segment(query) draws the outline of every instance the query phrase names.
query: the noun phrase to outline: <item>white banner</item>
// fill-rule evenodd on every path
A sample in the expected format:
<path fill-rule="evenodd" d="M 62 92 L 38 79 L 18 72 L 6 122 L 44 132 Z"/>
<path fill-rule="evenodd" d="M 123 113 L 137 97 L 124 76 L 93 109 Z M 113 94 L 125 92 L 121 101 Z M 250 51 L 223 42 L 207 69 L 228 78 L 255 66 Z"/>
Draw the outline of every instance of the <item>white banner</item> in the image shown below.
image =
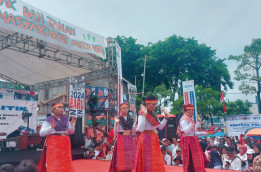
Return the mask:
<path fill-rule="evenodd" d="M 72 84 L 70 85 L 69 102 L 70 109 L 69 112 L 69 116 L 72 117 L 72 116 L 76 117 L 80 117 L 80 118 L 84 116 L 85 110 L 85 85 L 83 84 Z"/>
<path fill-rule="evenodd" d="M 189 103 L 193 105 L 194 105 L 195 110 L 194 111 L 194 120 L 197 121 L 196 115 L 197 111 L 196 100 L 195 91 L 194 84 L 194 80 L 190 80 L 192 81 L 186 81 L 182 82 L 183 88 L 184 104 Z"/>
<path fill-rule="evenodd" d="M 14 32 L 18 32 L 24 34 L 43 40 L 47 42 L 52 43 L 65 48 L 71 50 L 79 51 L 85 53 L 91 53 L 103 58 L 106 59 L 105 43 L 104 37 L 83 29 L 75 26 L 57 18 L 47 13 L 25 3 L 20 0 L 16 1 L 17 0 L 0 0 L 0 27 Z"/>
<path fill-rule="evenodd" d="M 116 57 L 117 61 L 118 73 L 118 109 L 119 111 L 120 104 L 123 103 L 123 94 L 122 79 L 122 70 L 121 55 L 121 48 L 116 42 Z"/>
<path fill-rule="evenodd" d="M 229 136 L 240 136 L 241 132 L 243 135 L 247 129 L 255 127 L 261 127 L 261 117 L 259 113 L 259 115 L 255 114 L 250 114 L 252 115 L 230 115 L 226 116 L 226 124 L 228 135 Z"/>
<path fill-rule="evenodd" d="M 27 127 L 28 125 L 28 120 L 29 122 L 29 128 L 33 129 L 34 131 L 36 130 L 37 122 L 37 106 L 38 94 L 34 92 L 27 91 L 23 91 L 12 89 L 0 88 L 0 133 L 4 132 L 8 134 L 18 129 L 19 126 Z M 31 113 L 30 117 L 25 116 L 23 112 Z"/>

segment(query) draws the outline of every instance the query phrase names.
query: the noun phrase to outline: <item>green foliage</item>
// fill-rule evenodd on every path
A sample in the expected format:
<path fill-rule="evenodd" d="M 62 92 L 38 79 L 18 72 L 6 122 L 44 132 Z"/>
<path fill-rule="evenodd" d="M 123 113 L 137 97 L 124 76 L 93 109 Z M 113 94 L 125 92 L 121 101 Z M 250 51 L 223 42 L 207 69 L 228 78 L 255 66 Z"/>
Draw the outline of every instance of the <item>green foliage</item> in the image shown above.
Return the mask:
<path fill-rule="evenodd" d="M 213 118 L 214 116 L 219 117 L 224 117 L 224 107 L 222 103 L 223 102 L 220 102 L 221 93 L 218 91 L 214 90 L 210 88 L 204 88 L 201 86 L 197 86 L 195 90 L 197 102 L 197 110 L 199 114 L 200 114 L 202 118 L 207 120 L 210 119 L 213 126 Z"/>
<path fill-rule="evenodd" d="M 184 97 L 182 96 L 181 95 L 178 99 L 173 102 L 173 106 L 170 113 L 172 114 L 176 114 L 175 115 L 183 113 L 183 111 Z"/>
<path fill-rule="evenodd" d="M 251 103 L 247 101 L 245 102 L 244 102 L 241 100 L 237 100 L 233 102 L 229 102 L 226 104 L 227 108 L 227 115 L 232 115 L 247 114 L 251 114 L 250 110 L 249 110 L 251 106 Z"/>
<path fill-rule="evenodd" d="M 136 44 L 136 39 L 131 37 L 127 38 L 123 36 L 117 36 L 116 40 L 117 40 L 122 49 L 122 55 L 123 77 L 134 83 L 135 75 L 137 78 L 137 89 L 142 91 L 142 84 L 143 78 L 141 75 L 143 72 L 144 60 L 144 56 L 147 55 L 146 64 L 145 93 L 152 92 L 158 86 L 162 84 L 166 86 L 167 89 L 171 89 L 172 93 L 171 99 L 174 100 L 174 96 L 177 92 L 180 97 L 182 94 L 182 81 L 189 80 L 194 80 L 196 85 L 201 85 L 206 88 L 211 88 L 220 92 L 220 83 L 226 88 L 232 88 L 233 84 L 230 80 L 230 76 L 224 61 L 215 57 L 215 51 L 204 44 L 200 44 L 193 38 L 186 39 L 179 36 L 173 35 L 163 41 L 159 41 L 156 43 L 151 43 L 146 46 Z"/>
<path fill-rule="evenodd" d="M 234 60 L 238 62 L 239 64 L 236 70 L 234 71 L 235 75 L 235 79 L 241 82 L 241 86 L 240 84 L 239 89 L 242 93 L 246 94 L 251 94 L 256 93 L 257 97 L 257 101 L 259 113 L 261 113 L 261 106 L 260 95 L 261 89 L 260 91 L 261 83 L 260 71 L 261 63 L 261 39 L 259 38 L 257 39 L 253 39 L 251 45 L 247 46 L 244 47 L 244 52 L 242 55 L 236 56 L 232 56 L 232 54 L 229 58 L 229 60 Z M 257 83 L 257 85 L 255 86 L 248 84 L 251 83 Z"/>

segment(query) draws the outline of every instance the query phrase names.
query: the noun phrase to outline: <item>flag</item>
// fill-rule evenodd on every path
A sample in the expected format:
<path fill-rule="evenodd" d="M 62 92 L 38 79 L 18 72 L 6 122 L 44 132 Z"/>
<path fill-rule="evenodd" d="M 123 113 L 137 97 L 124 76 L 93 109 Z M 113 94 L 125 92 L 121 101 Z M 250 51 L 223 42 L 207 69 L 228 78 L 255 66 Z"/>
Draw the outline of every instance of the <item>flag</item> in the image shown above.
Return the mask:
<path fill-rule="evenodd" d="M 224 112 L 225 114 L 227 109 L 224 103 Z"/>
<path fill-rule="evenodd" d="M 244 145 L 243 134 L 241 132 L 240 137 L 240 144 L 243 145 Z"/>
<path fill-rule="evenodd" d="M 221 95 L 220 101 L 223 102 L 224 98 L 224 96 L 223 91 Z"/>

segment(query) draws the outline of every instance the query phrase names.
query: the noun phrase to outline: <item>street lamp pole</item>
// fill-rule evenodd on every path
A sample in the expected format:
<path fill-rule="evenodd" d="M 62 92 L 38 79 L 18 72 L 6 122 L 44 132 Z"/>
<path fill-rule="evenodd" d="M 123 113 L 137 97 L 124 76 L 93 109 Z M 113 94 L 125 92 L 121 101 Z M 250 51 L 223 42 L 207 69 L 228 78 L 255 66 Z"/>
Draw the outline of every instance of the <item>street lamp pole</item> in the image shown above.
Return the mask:
<path fill-rule="evenodd" d="M 147 55 L 145 55 L 144 63 L 144 67 L 143 78 L 143 82 L 142 93 L 142 97 L 144 96 L 144 92 L 145 78 L 145 73 L 146 69 L 145 71 L 146 67 L 146 59 Z"/>

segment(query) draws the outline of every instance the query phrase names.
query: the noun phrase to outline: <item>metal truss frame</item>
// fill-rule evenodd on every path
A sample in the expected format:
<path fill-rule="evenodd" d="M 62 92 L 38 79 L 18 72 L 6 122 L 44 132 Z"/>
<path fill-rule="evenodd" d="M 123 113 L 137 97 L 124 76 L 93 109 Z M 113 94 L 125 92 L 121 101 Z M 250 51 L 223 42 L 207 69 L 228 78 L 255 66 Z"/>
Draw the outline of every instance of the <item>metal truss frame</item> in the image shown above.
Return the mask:
<path fill-rule="evenodd" d="M 12 50 L 31 55 L 36 57 L 45 59 L 72 66 L 85 69 L 92 71 L 83 75 L 72 77 L 74 78 L 66 78 L 55 80 L 38 83 L 34 85 L 29 85 L 32 90 L 46 89 L 49 88 L 54 87 L 76 83 L 85 82 L 93 80 L 97 80 L 111 76 L 115 78 L 117 69 L 115 65 L 111 65 L 111 63 L 106 63 L 98 57 L 91 54 L 87 54 L 91 56 L 96 60 L 89 59 L 85 57 L 80 56 L 76 54 L 70 53 L 53 47 L 44 41 L 34 38 L 30 36 L 18 33 L 9 33 L 0 31 L 0 51 L 5 50 L 3 49 L 8 49 Z M 13 83 L 17 84 L 26 85 L 4 75 L 0 74 L 0 77 Z"/>

